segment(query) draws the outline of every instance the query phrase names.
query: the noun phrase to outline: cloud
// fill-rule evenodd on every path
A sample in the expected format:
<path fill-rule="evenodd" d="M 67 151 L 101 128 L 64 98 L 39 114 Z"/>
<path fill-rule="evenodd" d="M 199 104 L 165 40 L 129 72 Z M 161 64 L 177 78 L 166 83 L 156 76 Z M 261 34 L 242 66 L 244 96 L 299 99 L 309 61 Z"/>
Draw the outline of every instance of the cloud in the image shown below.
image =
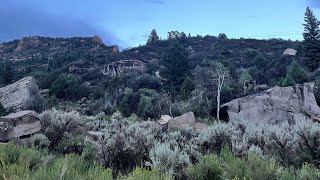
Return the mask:
<path fill-rule="evenodd" d="M 166 3 L 162 0 L 144 0 L 144 2 L 150 3 L 158 5 L 163 5 Z"/>
<path fill-rule="evenodd" d="M 89 36 L 98 35 L 105 41 L 109 44 L 120 44 L 122 47 L 127 45 L 109 31 L 95 25 L 94 26 L 94 22 L 88 20 L 73 18 L 68 16 L 56 15 L 47 13 L 47 12 L 29 4 L 23 3 L 15 3 L 11 0 L 5 0 L 0 2 L 0 42 L 12 40 L 21 38 L 25 36 L 36 36 L 63 37 L 85 36 Z"/>
<path fill-rule="evenodd" d="M 320 10 L 320 0 L 307 0 L 308 5 L 312 8 L 319 8 Z"/>

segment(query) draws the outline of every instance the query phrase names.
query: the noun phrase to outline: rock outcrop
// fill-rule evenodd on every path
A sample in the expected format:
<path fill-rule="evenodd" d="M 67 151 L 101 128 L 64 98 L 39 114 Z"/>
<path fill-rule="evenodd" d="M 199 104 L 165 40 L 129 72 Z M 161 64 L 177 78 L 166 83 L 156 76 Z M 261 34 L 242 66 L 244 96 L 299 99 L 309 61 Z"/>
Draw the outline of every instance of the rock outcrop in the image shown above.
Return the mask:
<path fill-rule="evenodd" d="M 297 50 L 290 48 L 286 49 L 283 53 L 283 55 L 294 56 L 297 54 Z"/>
<path fill-rule="evenodd" d="M 159 121 L 158 120 L 159 124 L 167 126 L 170 128 L 174 127 L 175 128 L 184 128 L 191 127 L 195 129 L 203 129 L 208 127 L 208 125 L 203 123 L 197 122 L 196 121 L 195 117 L 193 112 L 188 112 L 178 117 L 172 118 L 171 116 L 167 115 L 162 115 Z"/>
<path fill-rule="evenodd" d="M 230 121 L 236 121 L 239 119 L 245 119 L 251 121 L 262 123 L 267 123 L 274 124 L 283 122 L 294 123 L 296 119 L 302 118 L 315 121 L 320 121 L 320 107 L 317 105 L 313 91 L 314 85 L 313 83 L 304 83 L 306 84 L 297 85 L 289 87 L 275 87 L 267 90 L 260 93 L 236 99 L 226 104 L 222 105 L 222 109 L 228 110 L 227 111 Z"/>
<path fill-rule="evenodd" d="M 103 74 L 113 76 L 122 75 L 123 73 L 132 72 L 137 72 L 142 73 L 144 72 L 146 68 L 144 63 L 142 61 L 136 60 L 122 60 L 120 61 L 116 61 L 111 63 L 106 66 L 102 72 Z"/>
<path fill-rule="evenodd" d="M 34 111 L 26 110 L 28 111 L 22 111 L 2 117 L 0 117 L 0 141 L 6 141 L 25 136 L 33 134 L 40 131 L 41 129 L 41 124 L 39 120 L 38 114 Z"/>
<path fill-rule="evenodd" d="M 6 86 L 2 88 L 0 88 L 0 101 L 4 107 L 4 108 L 12 110 L 16 112 L 18 111 L 25 110 L 36 110 L 40 107 L 41 103 L 41 97 L 38 85 L 33 77 L 26 77 L 12 84 Z"/>

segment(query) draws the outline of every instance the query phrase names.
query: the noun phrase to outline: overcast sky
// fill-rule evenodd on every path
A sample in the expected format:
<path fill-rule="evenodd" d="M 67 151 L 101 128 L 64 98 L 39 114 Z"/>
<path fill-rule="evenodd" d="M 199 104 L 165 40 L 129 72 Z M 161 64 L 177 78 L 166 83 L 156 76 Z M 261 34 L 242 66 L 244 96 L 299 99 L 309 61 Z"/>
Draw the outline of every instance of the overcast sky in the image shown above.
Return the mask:
<path fill-rule="evenodd" d="M 168 31 L 174 30 L 183 31 L 192 35 L 217 35 L 221 32 L 226 33 L 228 37 L 234 38 L 243 37 L 268 38 L 301 39 L 303 28 L 302 24 L 305 8 L 309 5 L 315 12 L 320 20 L 320 0 L 270 0 L 266 1 L 250 0 L 161 0 L 0 0 L 0 42 L 33 35 L 56 37 L 89 36 L 98 35 L 108 44 L 116 44 L 122 47 L 132 47 L 145 43 L 152 28 L 156 29 L 160 37 L 166 38 Z"/>

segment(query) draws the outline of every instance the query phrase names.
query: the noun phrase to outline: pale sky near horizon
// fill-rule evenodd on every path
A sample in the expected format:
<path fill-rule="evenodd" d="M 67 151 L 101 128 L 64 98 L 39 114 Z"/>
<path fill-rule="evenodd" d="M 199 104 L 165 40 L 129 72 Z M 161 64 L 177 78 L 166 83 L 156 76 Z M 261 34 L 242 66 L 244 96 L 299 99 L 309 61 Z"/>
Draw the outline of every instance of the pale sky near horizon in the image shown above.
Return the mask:
<path fill-rule="evenodd" d="M 255 38 L 279 38 L 297 40 L 302 39 L 304 13 L 307 6 L 311 6 L 320 20 L 320 0 L 271 0 L 267 1 L 249 0 L 199 0 L 197 1 L 191 0 L 82 0 L 3 0 L 0 3 L 0 42 L 6 41 L 32 35 L 56 37 L 88 36 L 99 35 L 108 44 L 116 44 L 122 47 L 132 47 L 145 43 L 151 30 L 155 28 L 161 38 L 166 38 L 168 31 L 176 30 L 183 31 L 192 35 L 217 35 L 222 32 L 227 34 L 230 38 L 248 37 Z"/>

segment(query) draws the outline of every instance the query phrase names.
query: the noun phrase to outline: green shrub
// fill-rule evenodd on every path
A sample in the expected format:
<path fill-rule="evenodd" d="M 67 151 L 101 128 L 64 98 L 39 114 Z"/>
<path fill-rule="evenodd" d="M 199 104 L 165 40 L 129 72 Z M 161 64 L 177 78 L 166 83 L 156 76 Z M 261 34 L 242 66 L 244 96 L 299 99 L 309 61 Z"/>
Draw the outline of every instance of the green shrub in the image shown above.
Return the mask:
<path fill-rule="evenodd" d="M 59 153 L 62 154 L 69 154 L 73 153 L 76 154 L 81 155 L 83 151 L 85 145 L 84 144 L 84 137 L 82 136 L 72 136 L 70 137 L 64 136 L 60 142 L 58 144 L 55 150 Z"/>
<path fill-rule="evenodd" d="M 121 179 L 132 180 L 169 180 L 174 179 L 170 174 L 162 173 L 160 170 L 156 169 L 148 170 L 141 168 L 137 168 L 127 176 L 122 177 L 121 175 L 117 178 Z"/>
<path fill-rule="evenodd" d="M 221 163 L 218 156 L 216 155 L 206 155 L 201 158 L 201 159 L 198 164 L 188 166 L 186 170 L 188 179 L 193 180 L 218 180 L 223 179 L 223 170 L 221 166 Z"/>

